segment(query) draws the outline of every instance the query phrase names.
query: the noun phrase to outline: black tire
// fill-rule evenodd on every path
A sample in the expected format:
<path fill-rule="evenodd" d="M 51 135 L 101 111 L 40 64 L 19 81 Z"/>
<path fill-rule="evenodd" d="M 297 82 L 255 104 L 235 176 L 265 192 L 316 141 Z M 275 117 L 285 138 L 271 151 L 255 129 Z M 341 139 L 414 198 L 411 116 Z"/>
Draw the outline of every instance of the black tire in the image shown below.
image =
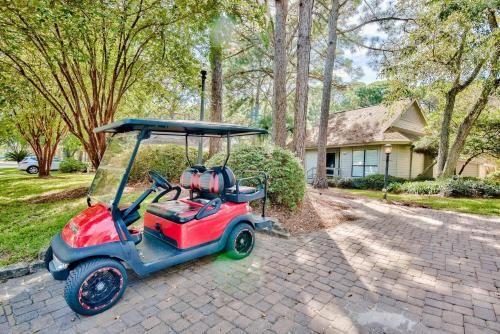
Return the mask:
<path fill-rule="evenodd" d="M 246 257 L 252 252 L 255 242 L 255 234 L 254 230 L 252 226 L 246 223 L 241 223 L 234 227 L 229 236 L 227 242 L 226 247 L 226 251 L 228 256 L 234 259 L 241 259 Z"/>
<path fill-rule="evenodd" d="M 112 307 L 122 296 L 126 288 L 128 279 L 126 271 L 123 265 L 118 261 L 108 258 L 98 258 L 86 261 L 79 264 L 71 271 L 66 281 L 64 293 L 64 297 L 69 307 L 75 312 L 82 315 L 95 315 L 104 311 Z"/>
<path fill-rule="evenodd" d="M 30 174 L 37 174 L 39 170 L 40 169 L 36 166 L 29 166 L 26 170 L 27 173 Z"/>
<path fill-rule="evenodd" d="M 52 261 L 53 257 L 53 253 L 52 248 L 53 247 L 49 246 L 46 251 L 44 255 L 44 261 L 45 267 L 49 272 L 49 263 Z"/>

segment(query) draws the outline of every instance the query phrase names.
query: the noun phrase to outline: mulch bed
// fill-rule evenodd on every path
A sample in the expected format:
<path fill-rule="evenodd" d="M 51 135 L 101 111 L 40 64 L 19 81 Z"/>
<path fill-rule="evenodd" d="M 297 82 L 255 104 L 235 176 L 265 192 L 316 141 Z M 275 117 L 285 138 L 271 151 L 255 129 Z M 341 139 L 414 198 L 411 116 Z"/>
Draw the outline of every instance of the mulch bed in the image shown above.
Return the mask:
<path fill-rule="evenodd" d="M 299 235 L 321 229 L 330 228 L 342 223 L 352 221 L 358 219 L 352 212 L 350 206 L 344 203 L 327 198 L 319 191 L 309 188 L 302 203 L 297 209 L 293 211 L 281 209 L 274 206 L 266 209 L 266 215 L 275 218 L 293 235 Z"/>
<path fill-rule="evenodd" d="M 81 187 L 79 188 L 73 189 L 49 194 L 35 197 L 28 200 L 27 202 L 33 204 L 50 203 L 62 200 L 73 199 L 84 197 L 87 193 L 89 187 Z"/>

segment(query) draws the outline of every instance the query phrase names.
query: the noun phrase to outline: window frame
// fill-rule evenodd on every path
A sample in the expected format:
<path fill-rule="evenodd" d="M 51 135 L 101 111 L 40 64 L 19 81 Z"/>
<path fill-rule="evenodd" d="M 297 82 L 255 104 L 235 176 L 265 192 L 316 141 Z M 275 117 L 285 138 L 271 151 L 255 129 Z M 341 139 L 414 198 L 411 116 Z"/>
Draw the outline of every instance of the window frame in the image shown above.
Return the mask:
<path fill-rule="evenodd" d="M 366 168 L 369 167 L 377 167 L 378 170 L 380 160 L 379 155 L 379 149 L 375 148 L 376 149 L 354 149 L 353 147 L 351 154 L 351 177 L 354 178 L 366 177 Z M 367 165 L 366 162 L 366 152 L 369 151 L 376 151 L 377 159 L 376 158 L 377 164 L 375 165 Z M 362 151 L 363 153 L 363 161 L 361 165 L 355 165 L 354 162 L 354 151 L 358 152 Z M 354 167 L 362 167 L 362 176 L 354 176 Z M 374 174 L 369 174 L 372 175 Z"/>

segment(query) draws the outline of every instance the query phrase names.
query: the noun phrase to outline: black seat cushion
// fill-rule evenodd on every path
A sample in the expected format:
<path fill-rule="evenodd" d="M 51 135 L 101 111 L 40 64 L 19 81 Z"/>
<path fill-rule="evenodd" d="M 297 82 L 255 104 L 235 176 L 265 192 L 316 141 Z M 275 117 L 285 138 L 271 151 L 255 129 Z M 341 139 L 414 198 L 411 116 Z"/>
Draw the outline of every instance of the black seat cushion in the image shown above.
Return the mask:
<path fill-rule="evenodd" d="M 174 222 L 181 223 L 185 223 L 190 221 L 194 219 L 195 215 L 197 214 L 201 207 L 197 206 L 193 206 L 181 201 L 170 201 L 162 203 L 153 203 L 149 205 L 146 211 L 157 216 L 161 217 Z"/>
<path fill-rule="evenodd" d="M 244 194 L 248 194 L 256 192 L 256 188 L 255 187 L 245 186 L 239 186 L 238 191 L 239 189 L 239 193 Z M 236 186 L 234 186 L 226 189 L 226 193 L 232 194 L 236 193 Z"/>

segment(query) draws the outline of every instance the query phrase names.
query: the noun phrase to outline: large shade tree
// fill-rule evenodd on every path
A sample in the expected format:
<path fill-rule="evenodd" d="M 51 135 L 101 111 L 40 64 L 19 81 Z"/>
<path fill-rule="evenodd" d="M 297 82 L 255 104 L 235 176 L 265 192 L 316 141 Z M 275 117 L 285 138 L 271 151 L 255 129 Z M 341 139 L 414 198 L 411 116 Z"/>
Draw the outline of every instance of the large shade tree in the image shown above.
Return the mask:
<path fill-rule="evenodd" d="M 127 93 L 144 80 L 159 81 L 162 76 L 182 82 L 185 77 L 194 77 L 196 62 L 191 49 L 196 35 L 191 33 L 190 23 L 202 20 L 205 9 L 213 5 L 211 1 L 181 0 L 173 2 L 150 0 L 133 0 L 117 2 L 89 1 L 70 2 L 42 0 L 35 2 L 2 2 L 0 10 L 4 13 L 0 16 L 0 61 L 13 67 L 22 78 L 38 91 L 66 123 L 68 128 L 81 142 L 93 165 L 97 167 L 106 146 L 105 135 L 93 133 L 93 128 L 113 121 Z"/>
<path fill-rule="evenodd" d="M 0 65 L 0 91 L 2 91 L 2 97 L 0 100 L 0 117 L 2 128 L 10 129 L 11 138 L 19 137 L 30 146 L 38 161 L 38 175 L 41 177 L 49 176 L 51 165 L 56 153 L 59 144 L 64 136 L 67 132 L 67 127 L 57 111 L 32 87 L 18 80 L 16 74 L 10 69 Z"/>
<path fill-rule="evenodd" d="M 401 95 L 407 94 L 408 90 L 424 85 L 440 92 L 445 101 L 441 110 L 438 157 L 437 161 L 438 175 L 446 177 L 453 174 L 466 139 L 475 122 L 487 105 L 489 96 L 497 90 L 499 83 L 499 63 L 500 41 L 498 27 L 497 10 L 490 1 L 463 1 L 434 2 L 420 1 L 414 2 L 412 8 L 414 19 L 407 28 L 406 33 L 396 38 L 387 40 L 384 47 L 391 47 L 398 50 L 384 57 L 385 73 L 399 84 Z M 468 113 L 456 124 L 452 123 L 457 107 L 457 99 L 461 96 L 467 94 L 467 89 L 473 85 L 480 85 L 480 93 L 475 96 L 470 95 Z M 459 128 L 450 146 L 452 127 Z"/>

